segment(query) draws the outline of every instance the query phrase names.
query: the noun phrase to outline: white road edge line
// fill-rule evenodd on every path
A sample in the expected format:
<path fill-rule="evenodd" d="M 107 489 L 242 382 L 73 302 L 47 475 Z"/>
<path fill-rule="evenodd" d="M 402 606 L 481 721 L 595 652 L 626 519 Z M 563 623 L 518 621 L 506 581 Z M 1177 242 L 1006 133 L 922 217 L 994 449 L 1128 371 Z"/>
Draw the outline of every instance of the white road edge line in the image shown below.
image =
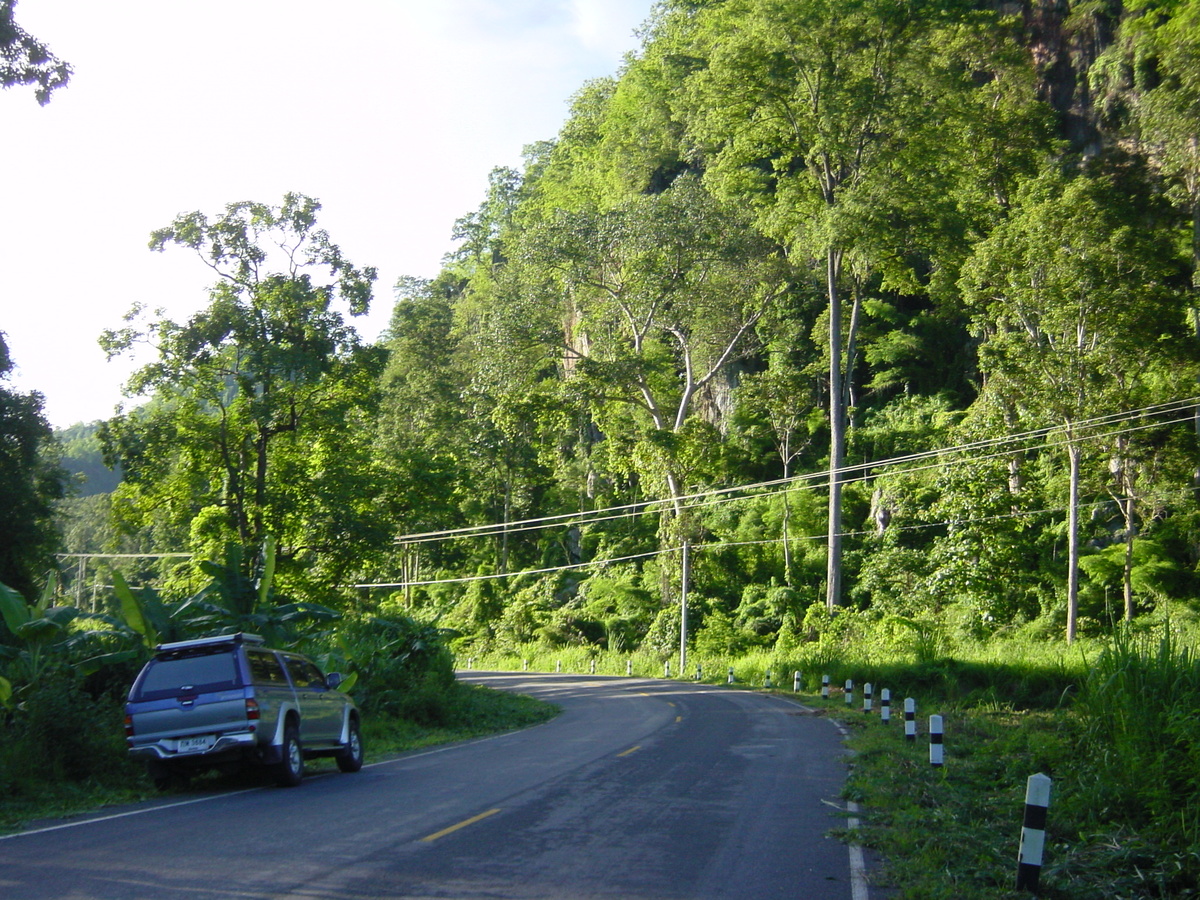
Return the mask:
<path fill-rule="evenodd" d="M 46 827 L 4 835 L 0 835 L 0 841 L 21 837 L 41 834 L 133 816 L 158 811 L 186 806 L 263 790 L 263 788 L 254 787 L 233 792 L 197 798 L 135 810 L 112 814 L 105 816 L 77 820 Z"/>
<path fill-rule="evenodd" d="M 215 794 L 207 796 L 131 810 L 92 818 L 83 818 L 40 828 L 0 835 L 0 842 L 21 837 L 37 835 L 181 807 L 228 798 L 269 789 L 263 786 Z M 416 753 L 400 756 L 366 765 L 364 770 L 449 751 L 455 748 L 498 739 L 517 732 L 506 732 L 501 734 L 483 737 L 447 745 Z M 328 773 L 321 773 L 313 777 L 319 778 Z"/>
<path fill-rule="evenodd" d="M 855 842 L 850 842 L 848 846 L 851 883 L 851 892 L 852 900 L 869 900 L 868 882 L 866 876 L 866 865 L 862 846 Z M 848 828 L 853 831 L 859 828 L 859 820 L 855 817 L 850 817 L 847 822 Z M 861 810 L 855 801 L 847 801 L 847 808 L 850 813 L 856 814 Z"/>

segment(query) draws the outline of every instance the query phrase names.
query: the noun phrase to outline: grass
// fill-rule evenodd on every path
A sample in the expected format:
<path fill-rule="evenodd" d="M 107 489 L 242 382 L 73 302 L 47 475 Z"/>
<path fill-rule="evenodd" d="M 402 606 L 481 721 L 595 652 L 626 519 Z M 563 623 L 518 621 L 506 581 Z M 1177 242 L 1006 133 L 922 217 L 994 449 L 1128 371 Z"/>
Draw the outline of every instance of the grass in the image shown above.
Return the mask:
<path fill-rule="evenodd" d="M 547 721 L 558 713 L 556 707 L 531 698 L 455 682 L 444 699 L 439 723 L 421 724 L 388 716 L 364 716 L 364 738 L 368 763 L 383 760 L 415 749 L 514 730 Z M 112 757 L 106 776 L 76 780 L 61 778 L 11 783 L 0 795 L 0 833 L 8 833 L 30 827 L 31 823 L 80 815 L 106 807 L 135 803 L 163 796 L 152 784 L 144 769 L 124 757 L 122 739 L 119 754 Z M 222 791 L 264 784 L 262 772 L 247 769 L 236 773 L 209 772 L 194 778 L 187 786 L 174 787 L 173 792 Z M 306 769 L 313 774 L 336 769 L 333 760 L 319 759 L 306 762 Z M 113 726 L 120 735 L 120 719 L 113 719 Z"/>

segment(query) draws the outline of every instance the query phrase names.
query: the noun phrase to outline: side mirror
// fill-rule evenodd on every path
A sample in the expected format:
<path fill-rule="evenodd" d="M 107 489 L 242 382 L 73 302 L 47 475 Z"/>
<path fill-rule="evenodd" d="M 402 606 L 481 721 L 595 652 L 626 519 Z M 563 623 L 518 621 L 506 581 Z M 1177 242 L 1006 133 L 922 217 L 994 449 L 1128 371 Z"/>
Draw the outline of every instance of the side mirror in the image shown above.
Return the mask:
<path fill-rule="evenodd" d="M 326 677 L 326 684 L 329 689 L 335 690 L 339 687 L 343 680 L 341 673 L 334 672 L 328 674 Z"/>

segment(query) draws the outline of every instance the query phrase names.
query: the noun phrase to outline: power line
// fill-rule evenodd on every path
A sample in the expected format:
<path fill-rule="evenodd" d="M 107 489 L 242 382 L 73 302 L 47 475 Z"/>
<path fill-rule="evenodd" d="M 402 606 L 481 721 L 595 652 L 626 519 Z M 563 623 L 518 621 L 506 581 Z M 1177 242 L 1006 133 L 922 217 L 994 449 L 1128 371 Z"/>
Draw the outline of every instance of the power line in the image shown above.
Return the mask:
<path fill-rule="evenodd" d="M 558 525 L 584 525 L 632 517 L 659 505 L 664 506 L 676 502 L 670 498 L 656 498 L 602 509 L 552 515 L 504 523 L 492 523 L 404 535 L 396 538 L 395 543 L 409 545 L 442 541 L 448 538 L 469 537 L 486 537 L 541 529 Z M 874 470 L 887 469 L 925 460 L 1013 445 L 1021 446 L 984 457 L 972 457 L 973 462 L 1031 449 L 1022 445 L 1037 439 L 1043 439 L 1062 429 L 1063 425 L 1052 425 L 1012 435 L 999 436 L 949 447 L 938 448 L 884 459 L 847 465 L 837 470 L 840 481 L 860 481 L 880 476 Z M 1099 428 L 1152 415 L 1190 410 L 1200 403 L 1200 396 L 1118 413 L 1104 415 L 1073 423 L 1072 428 L 1084 433 L 1076 440 L 1094 440 L 1138 430 L 1175 424 L 1186 419 L 1150 423 L 1136 429 L 1088 435 Z M 767 489 L 783 487 L 788 490 L 805 490 L 821 486 L 830 475 L 827 469 L 799 475 L 744 485 L 711 489 L 682 496 L 676 499 L 687 509 L 699 508 L 704 503 L 696 502 L 743 492 L 756 492 L 753 497 L 762 497 Z M 921 471 L 915 467 L 905 471 Z M 734 496 L 733 500 L 748 499 Z"/>
<path fill-rule="evenodd" d="M 1063 423 L 1024 432 L 842 467 L 836 474 L 859 474 L 846 481 L 863 481 L 883 477 L 883 470 L 929 460 L 937 461 L 903 470 L 906 474 L 938 468 L 949 462 L 956 464 L 997 459 L 1032 449 L 1033 440 L 1044 440 L 1067 427 Z M 1074 441 L 1095 441 L 1154 428 L 1165 427 L 1191 420 L 1200 397 L 1191 397 L 1069 423 L 1078 436 Z M 508 523 L 476 526 L 398 537 L 397 543 L 421 543 L 455 537 L 480 537 L 546 528 L 548 523 L 569 524 L 588 524 L 633 516 L 653 506 L 672 502 L 668 497 L 587 512 L 556 515 Z M 820 471 L 787 478 L 694 493 L 678 499 L 691 509 L 717 502 L 727 502 L 771 496 L 775 493 L 817 489 L 830 472 Z M 357 588 L 393 588 L 474 582 L 582 569 L 679 552 L 678 546 L 627 556 L 532 570 L 447 579 L 353 585 Z M 790 536 L 758 541 L 693 544 L 695 550 L 825 539 L 824 535 Z M 1037 511 L 1024 511 L 967 520 L 974 523 L 1066 511 L 1064 507 Z M 899 527 L 906 532 L 963 523 L 956 520 Z M 997 451 L 950 462 L 945 457 L 989 449 Z M 1098 430 L 1141 420 L 1141 425 L 1106 431 Z M 1146 417 L 1181 414 L 1187 415 L 1145 423 Z M 737 496 L 731 494 L 783 487 L 783 491 L 774 491 Z M 867 535 L 870 531 L 842 532 L 847 537 Z"/>

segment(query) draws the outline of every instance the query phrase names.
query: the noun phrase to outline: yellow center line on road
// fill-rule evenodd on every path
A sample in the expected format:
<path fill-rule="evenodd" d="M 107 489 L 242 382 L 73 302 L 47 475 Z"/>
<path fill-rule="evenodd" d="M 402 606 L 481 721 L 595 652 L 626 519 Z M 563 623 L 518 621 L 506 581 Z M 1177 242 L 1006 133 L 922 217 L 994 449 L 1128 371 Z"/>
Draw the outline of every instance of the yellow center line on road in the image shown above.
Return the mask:
<path fill-rule="evenodd" d="M 421 842 L 433 842 L 440 838 L 471 825 L 500 812 L 499 807 L 485 812 L 427 836 L 421 839 Z"/>
<path fill-rule="evenodd" d="M 619 757 L 624 757 L 629 755 L 641 749 L 640 745 L 637 745 L 616 755 Z"/>

